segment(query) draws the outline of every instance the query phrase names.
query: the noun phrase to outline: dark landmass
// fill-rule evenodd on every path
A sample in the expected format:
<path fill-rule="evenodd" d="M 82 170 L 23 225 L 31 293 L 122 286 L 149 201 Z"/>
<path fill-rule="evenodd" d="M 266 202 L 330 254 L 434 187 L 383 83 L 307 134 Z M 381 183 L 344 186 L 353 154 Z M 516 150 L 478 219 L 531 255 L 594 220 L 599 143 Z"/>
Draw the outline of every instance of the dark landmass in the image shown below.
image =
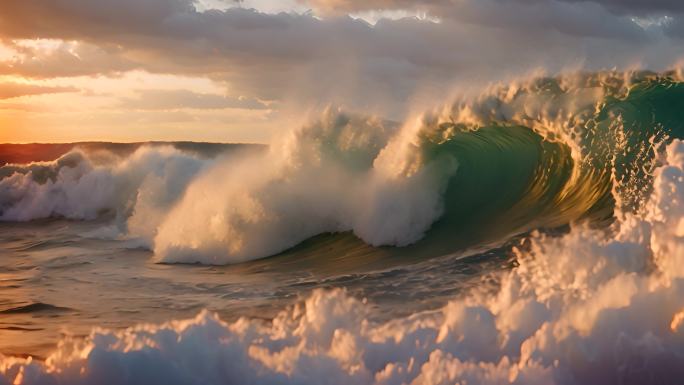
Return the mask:
<path fill-rule="evenodd" d="M 130 154 L 143 145 L 157 146 L 170 145 L 179 150 L 207 157 L 214 157 L 224 152 L 241 148 L 257 148 L 266 146 L 257 144 L 234 144 L 189 142 L 149 142 L 127 143 L 93 142 L 79 142 L 75 143 L 65 143 L 53 144 L 43 143 L 21 144 L 0 144 L 0 167 L 9 164 L 23 164 L 33 162 L 51 161 L 57 159 L 75 148 L 79 148 L 89 151 L 103 150 L 112 152 L 118 155 L 125 156 Z"/>

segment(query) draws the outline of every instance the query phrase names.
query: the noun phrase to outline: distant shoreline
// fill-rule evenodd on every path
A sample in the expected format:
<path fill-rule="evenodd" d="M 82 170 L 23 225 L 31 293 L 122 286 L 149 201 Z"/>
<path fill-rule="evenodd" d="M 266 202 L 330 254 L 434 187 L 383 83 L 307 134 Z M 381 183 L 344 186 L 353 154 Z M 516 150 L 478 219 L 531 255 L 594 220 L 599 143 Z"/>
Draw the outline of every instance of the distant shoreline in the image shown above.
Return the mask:
<path fill-rule="evenodd" d="M 106 150 L 122 155 L 130 154 L 140 147 L 146 145 L 157 146 L 170 145 L 180 150 L 192 152 L 208 156 L 214 156 L 228 149 L 232 149 L 236 147 L 266 147 L 262 144 L 240 143 L 219 143 L 183 141 L 173 142 L 151 141 L 147 142 L 119 143 L 115 142 L 84 142 L 62 143 L 32 143 L 26 144 L 0 143 L 0 167 L 9 164 L 23 164 L 33 162 L 42 162 L 55 160 L 76 148 L 82 148 L 88 150 Z"/>

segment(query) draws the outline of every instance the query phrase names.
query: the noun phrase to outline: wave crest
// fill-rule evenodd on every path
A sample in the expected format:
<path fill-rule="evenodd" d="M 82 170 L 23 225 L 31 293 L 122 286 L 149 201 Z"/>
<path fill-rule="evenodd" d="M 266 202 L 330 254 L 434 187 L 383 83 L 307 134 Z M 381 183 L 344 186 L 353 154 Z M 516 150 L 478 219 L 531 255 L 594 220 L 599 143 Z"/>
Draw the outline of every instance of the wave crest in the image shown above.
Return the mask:
<path fill-rule="evenodd" d="M 386 123 L 328 109 L 320 120 L 292 133 L 282 145 L 273 146 L 271 152 L 220 164 L 192 183 L 181 202 L 175 206 L 160 226 L 155 242 L 155 253 L 162 260 L 168 262 L 199 262 L 212 264 L 242 261 L 274 254 L 317 234 L 351 231 L 369 244 L 403 246 L 418 240 L 442 212 L 441 193 L 458 166 L 454 157 L 439 159 L 409 173 L 405 170 L 396 170 L 393 163 L 383 167 L 384 159 L 396 159 L 392 151 L 416 152 L 411 155 L 398 155 L 401 159 L 420 158 L 419 147 L 406 148 L 397 143 Z"/>

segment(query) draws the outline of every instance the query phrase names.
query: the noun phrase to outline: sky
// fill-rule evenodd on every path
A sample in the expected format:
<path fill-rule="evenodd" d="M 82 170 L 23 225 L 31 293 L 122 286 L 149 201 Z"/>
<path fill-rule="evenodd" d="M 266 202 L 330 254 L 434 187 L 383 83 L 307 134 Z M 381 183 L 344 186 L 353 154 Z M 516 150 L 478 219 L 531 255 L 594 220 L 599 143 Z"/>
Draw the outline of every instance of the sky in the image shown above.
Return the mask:
<path fill-rule="evenodd" d="M 681 65 L 684 54 L 684 1 L 676 0 L 256 0 L 0 0 L 0 142 L 149 141 L 177 140 L 268 143 L 273 137 L 331 105 L 399 121 L 422 110 L 446 103 L 452 95 L 517 78 L 568 71 L 614 69 L 643 69 L 662 70 Z"/>

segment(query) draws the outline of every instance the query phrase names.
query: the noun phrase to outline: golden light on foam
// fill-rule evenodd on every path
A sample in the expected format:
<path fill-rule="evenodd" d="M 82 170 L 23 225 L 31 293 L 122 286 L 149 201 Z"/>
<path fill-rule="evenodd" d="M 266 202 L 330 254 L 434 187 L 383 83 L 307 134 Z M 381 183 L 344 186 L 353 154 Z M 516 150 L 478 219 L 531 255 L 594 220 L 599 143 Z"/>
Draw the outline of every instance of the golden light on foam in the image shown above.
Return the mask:
<path fill-rule="evenodd" d="M 684 309 L 679 312 L 675 314 L 670 325 L 670 329 L 674 332 L 676 332 L 684 322 Z"/>

